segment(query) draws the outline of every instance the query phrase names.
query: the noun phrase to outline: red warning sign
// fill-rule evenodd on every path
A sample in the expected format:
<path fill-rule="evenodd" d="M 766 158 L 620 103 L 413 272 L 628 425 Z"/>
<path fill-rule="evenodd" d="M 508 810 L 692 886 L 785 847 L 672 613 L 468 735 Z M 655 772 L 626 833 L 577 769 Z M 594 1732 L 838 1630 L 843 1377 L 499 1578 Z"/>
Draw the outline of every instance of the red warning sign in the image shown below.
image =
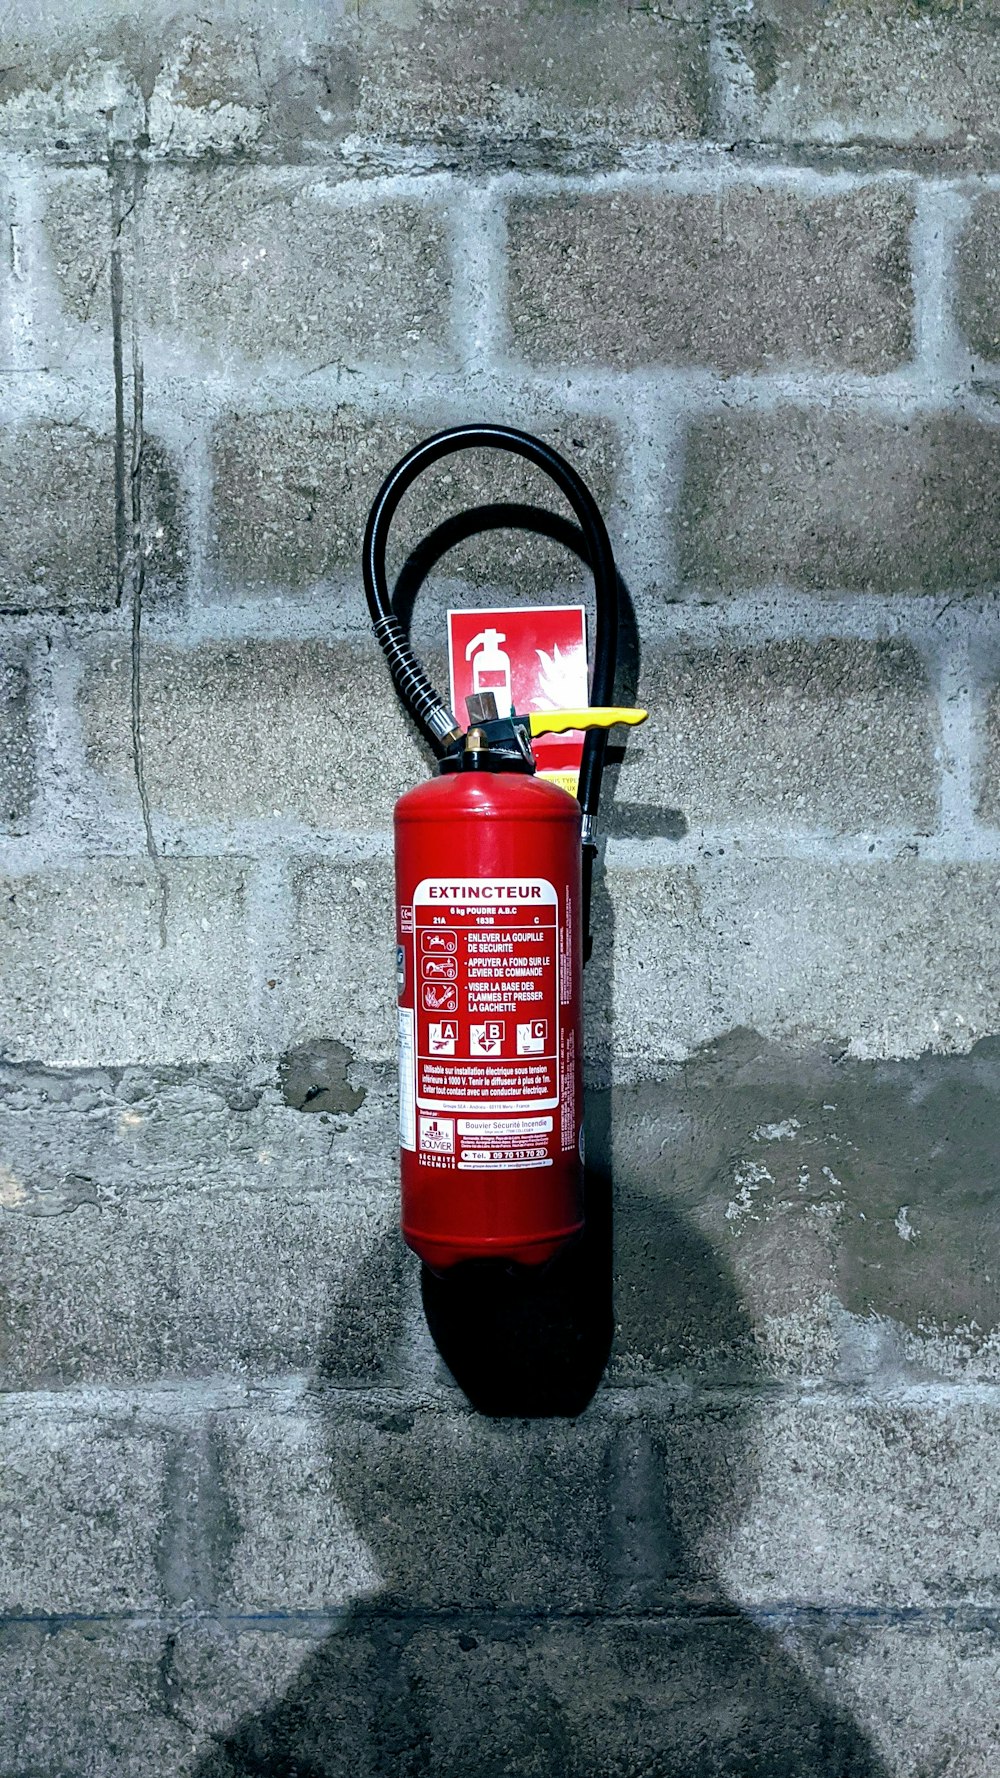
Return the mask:
<path fill-rule="evenodd" d="M 448 614 L 451 702 L 460 725 L 466 726 L 466 698 L 478 692 L 493 692 L 500 716 L 509 715 L 512 707 L 520 714 L 586 707 L 589 701 L 585 611 L 583 606 L 534 606 L 504 609 L 452 610 Z M 572 734 L 540 737 L 532 742 L 539 773 L 576 792 L 584 736 Z"/>

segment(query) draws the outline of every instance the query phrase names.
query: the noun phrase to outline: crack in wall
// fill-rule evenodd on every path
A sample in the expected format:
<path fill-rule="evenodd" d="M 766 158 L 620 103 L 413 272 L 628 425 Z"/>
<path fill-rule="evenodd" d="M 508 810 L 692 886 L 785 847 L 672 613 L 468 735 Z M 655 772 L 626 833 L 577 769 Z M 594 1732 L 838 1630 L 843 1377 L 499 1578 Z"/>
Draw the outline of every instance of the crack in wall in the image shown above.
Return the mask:
<path fill-rule="evenodd" d="M 123 231 L 127 221 L 140 213 L 144 172 L 139 160 L 123 165 L 112 162 L 112 244 L 110 260 L 110 284 L 115 390 L 115 545 L 117 576 L 117 605 L 131 609 L 130 668 L 130 707 L 132 762 L 140 806 L 147 853 L 153 865 L 158 888 L 158 931 L 160 948 L 165 949 L 169 886 L 154 832 L 146 778 L 142 724 L 142 625 L 146 556 L 143 509 L 144 427 L 144 371 L 137 297 L 142 275 L 140 227 L 133 227 L 132 296 L 129 341 L 132 392 L 131 439 L 126 431 L 125 280 L 122 262 Z"/>

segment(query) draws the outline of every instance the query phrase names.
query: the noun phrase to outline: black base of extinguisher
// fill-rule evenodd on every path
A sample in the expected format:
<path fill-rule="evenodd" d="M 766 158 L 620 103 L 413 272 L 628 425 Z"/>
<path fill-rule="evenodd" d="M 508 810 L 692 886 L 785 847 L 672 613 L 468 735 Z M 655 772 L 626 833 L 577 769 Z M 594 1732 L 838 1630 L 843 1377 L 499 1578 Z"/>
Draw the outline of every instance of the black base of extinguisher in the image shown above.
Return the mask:
<path fill-rule="evenodd" d="M 422 1299 L 429 1332 L 450 1373 L 476 1410 L 492 1417 L 576 1417 L 587 1407 L 599 1384 L 609 1356 L 614 1328 L 612 1293 L 612 1185 L 608 1168 L 588 1168 L 585 1181 L 585 1227 L 580 1236 L 540 1269 L 494 1261 L 471 1261 L 440 1275 L 422 1267 Z M 603 1153 L 605 1132 L 592 1126 L 607 1120 L 607 1095 L 601 1095 L 588 1110 L 588 1152 Z"/>

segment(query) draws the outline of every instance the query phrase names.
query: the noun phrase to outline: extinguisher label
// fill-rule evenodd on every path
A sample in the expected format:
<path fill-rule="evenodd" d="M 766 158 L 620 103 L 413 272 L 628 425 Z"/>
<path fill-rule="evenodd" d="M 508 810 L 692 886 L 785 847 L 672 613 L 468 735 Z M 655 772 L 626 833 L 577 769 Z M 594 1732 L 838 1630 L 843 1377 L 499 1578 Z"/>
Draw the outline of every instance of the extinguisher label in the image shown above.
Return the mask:
<path fill-rule="evenodd" d="M 416 1148 L 414 1073 L 414 1013 L 410 1008 L 398 1007 L 400 1147 L 412 1150 Z"/>
<path fill-rule="evenodd" d="M 424 879 L 415 890 L 412 963 L 415 1005 L 414 1097 L 420 1113 L 459 1112 L 457 1167 L 549 1165 L 561 1127 L 560 1121 L 534 1115 L 560 1106 L 561 1008 L 560 900 L 553 885 L 543 878 Z M 441 1119 L 420 1117 L 421 1150 L 444 1155 Z"/>

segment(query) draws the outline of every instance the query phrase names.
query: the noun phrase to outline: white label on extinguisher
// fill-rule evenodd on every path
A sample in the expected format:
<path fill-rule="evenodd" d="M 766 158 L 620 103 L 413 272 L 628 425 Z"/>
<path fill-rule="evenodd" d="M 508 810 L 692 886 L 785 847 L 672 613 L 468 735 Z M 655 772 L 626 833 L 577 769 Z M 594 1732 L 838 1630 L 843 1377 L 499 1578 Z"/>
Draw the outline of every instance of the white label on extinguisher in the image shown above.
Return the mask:
<path fill-rule="evenodd" d="M 398 1011 L 399 1103 L 400 1133 L 400 1147 L 414 1151 L 416 1147 L 414 1014 L 411 1009 L 400 1007 Z"/>
<path fill-rule="evenodd" d="M 511 877 L 423 879 L 414 893 L 413 976 L 416 1005 L 416 1101 L 420 1110 L 466 1113 L 459 1124 L 458 1168 L 551 1166 L 554 1122 L 522 1115 L 557 1109 L 560 1102 L 560 922 L 558 893 L 547 879 Z"/>

